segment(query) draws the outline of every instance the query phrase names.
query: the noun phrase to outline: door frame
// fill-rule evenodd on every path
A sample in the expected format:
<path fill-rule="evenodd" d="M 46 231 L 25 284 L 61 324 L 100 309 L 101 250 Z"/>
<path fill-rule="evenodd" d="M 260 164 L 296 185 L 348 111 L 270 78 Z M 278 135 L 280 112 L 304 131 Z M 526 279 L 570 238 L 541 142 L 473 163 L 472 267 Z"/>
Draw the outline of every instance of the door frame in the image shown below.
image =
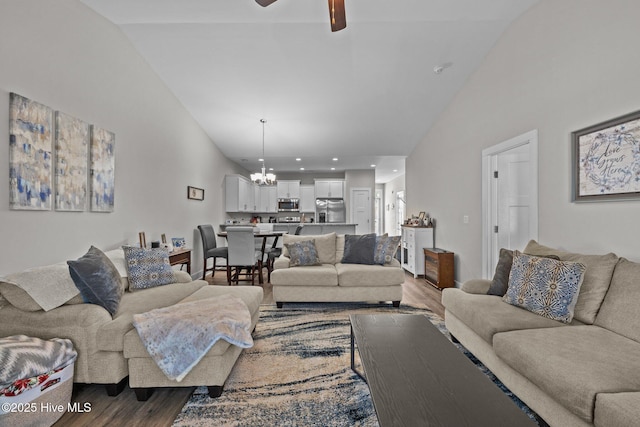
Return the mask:
<path fill-rule="evenodd" d="M 538 130 L 535 129 L 482 150 L 482 274 L 484 279 L 490 279 L 493 275 L 495 266 L 491 265 L 490 254 L 492 250 L 492 235 L 495 222 L 497 206 L 496 195 L 496 184 L 493 175 L 497 155 L 523 145 L 529 145 L 530 177 L 530 234 L 532 239 L 538 239 Z"/>
<path fill-rule="evenodd" d="M 355 219 L 354 198 L 355 200 L 354 193 L 357 191 L 366 191 L 368 195 L 368 212 L 369 220 L 368 233 L 371 233 L 372 222 L 373 218 L 372 215 L 373 211 L 371 193 L 371 188 L 367 187 L 352 187 L 350 190 L 350 222 L 355 225 Z"/>

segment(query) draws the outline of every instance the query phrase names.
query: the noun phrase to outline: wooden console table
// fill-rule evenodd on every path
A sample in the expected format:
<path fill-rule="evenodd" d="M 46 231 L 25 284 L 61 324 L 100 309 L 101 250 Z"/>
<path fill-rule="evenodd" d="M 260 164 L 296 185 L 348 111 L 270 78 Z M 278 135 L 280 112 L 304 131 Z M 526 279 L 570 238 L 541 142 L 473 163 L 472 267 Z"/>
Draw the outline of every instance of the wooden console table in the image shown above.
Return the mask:
<path fill-rule="evenodd" d="M 435 248 L 423 248 L 424 256 L 424 275 L 426 282 L 439 289 L 451 287 L 454 287 L 454 253 L 443 249 Z"/>
<path fill-rule="evenodd" d="M 170 265 L 181 265 L 181 266 L 186 264 L 187 273 L 191 274 L 191 249 L 180 249 L 169 253 Z"/>
<path fill-rule="evenodd" d="M 535 426 L 534 422 L 485 375 L 424 316 L 404 314 L 351 314 L 350 318 L 351 328 L 351 368 L 363 377 L 368 384 L 380 427 L 393 426 L 506 426 Z M 356 344 L 364 370 L 361 374 L 355 369 L 354 354 Z"/>

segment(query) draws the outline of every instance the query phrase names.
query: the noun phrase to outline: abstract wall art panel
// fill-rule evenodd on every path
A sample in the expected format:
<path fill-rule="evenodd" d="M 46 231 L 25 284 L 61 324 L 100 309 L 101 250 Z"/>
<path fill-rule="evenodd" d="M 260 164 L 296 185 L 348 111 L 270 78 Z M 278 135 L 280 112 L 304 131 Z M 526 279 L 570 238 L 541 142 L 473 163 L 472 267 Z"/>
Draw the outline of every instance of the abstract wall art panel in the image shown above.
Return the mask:
<path fill-rule="evenodd" d="M 91 175 L 91 211 L 96 212 L 113 212 L 114 208 L 115 172 L 115 134 L 111 132 L 96 126 L 92 126 L 90 155 L 91 163 L 90 169 Z"/>
<path fill-rule="evenodd" d="M 55 175 L 55 209 L 59 211 L 84 211 L 86 207 L 88 179 L 87 174 L 89 138 L 89 125 L 81 120 L 61 112 L 56 112 Z"/>
<path fill-rule="evenodd" d="M 51 108 L 11 92 L 10 98 L 9 153 L 10 197 L 9 201 L 10 209 L 27 210 L 50 210 L 52 205 L 52 152 L 53 130 L 53 112 Z"/>

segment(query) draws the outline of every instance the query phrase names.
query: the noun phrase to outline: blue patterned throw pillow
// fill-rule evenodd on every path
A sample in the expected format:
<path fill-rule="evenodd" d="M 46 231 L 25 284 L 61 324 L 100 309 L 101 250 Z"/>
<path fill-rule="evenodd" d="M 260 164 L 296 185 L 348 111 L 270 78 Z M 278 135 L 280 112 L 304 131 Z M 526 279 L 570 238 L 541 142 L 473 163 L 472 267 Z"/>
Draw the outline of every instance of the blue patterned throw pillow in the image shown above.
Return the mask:
<path fill-rule="evenodd" d="M 128 246 L 123 246 L 129 283 L 129 290 L 134 290 L 145 289 L 168 284 L 175 282 L 174 274 L 169 261 L 169 254 L 166 248 L 154 248 L 150 249 Z"/>
<path fill-rule="evenodd" d="M 321 265 L 318 256 L 317 250 L 315 245 L 315 241 L 313 239 L 309 240 L 301 241 L 293 243 L 284 243 L 289 253 L 291 267 L 300 266 L 306 266 Z"/>
<path fill-rule="evenodd" d="M 377 264 L 382 265 L 391 263 L 398 249 L 401 237 L 402 236 L 389 236 L 385 234 L 381 236 L 376 236 L 376 243 L 374 255 L 374 263 Z"/>
<path fill-rule="evenodd" d="M 548 318 L 566 323 L 570 323 L 573 318 L 574 310 L 586 268 L 583 263 L 562 261 L 523 254 L 518 251 L 514 251 L 512 264 L 507 292 L 502 299 L 506 302 Z"/>

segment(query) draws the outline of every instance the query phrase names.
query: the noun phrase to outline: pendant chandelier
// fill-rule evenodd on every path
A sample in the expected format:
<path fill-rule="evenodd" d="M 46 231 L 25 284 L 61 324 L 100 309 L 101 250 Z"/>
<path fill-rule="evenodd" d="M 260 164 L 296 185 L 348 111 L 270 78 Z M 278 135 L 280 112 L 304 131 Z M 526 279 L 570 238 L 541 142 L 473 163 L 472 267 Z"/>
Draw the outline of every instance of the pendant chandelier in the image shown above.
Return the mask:
<path fill-rule="evenodd" d="M 264 127 L 267 120 L 259 119 L 262 124 L 262 164 L 261 173 L 252 173 L 250 177 L 253 182 L 259 185 L 270 185 L 275 184 L 276 178 L 274 174 L 270 173 L 266 173 L 265 162 L 264 164 L 265 152 L 264 148 L 265 146 L 265 138 Z"/>

